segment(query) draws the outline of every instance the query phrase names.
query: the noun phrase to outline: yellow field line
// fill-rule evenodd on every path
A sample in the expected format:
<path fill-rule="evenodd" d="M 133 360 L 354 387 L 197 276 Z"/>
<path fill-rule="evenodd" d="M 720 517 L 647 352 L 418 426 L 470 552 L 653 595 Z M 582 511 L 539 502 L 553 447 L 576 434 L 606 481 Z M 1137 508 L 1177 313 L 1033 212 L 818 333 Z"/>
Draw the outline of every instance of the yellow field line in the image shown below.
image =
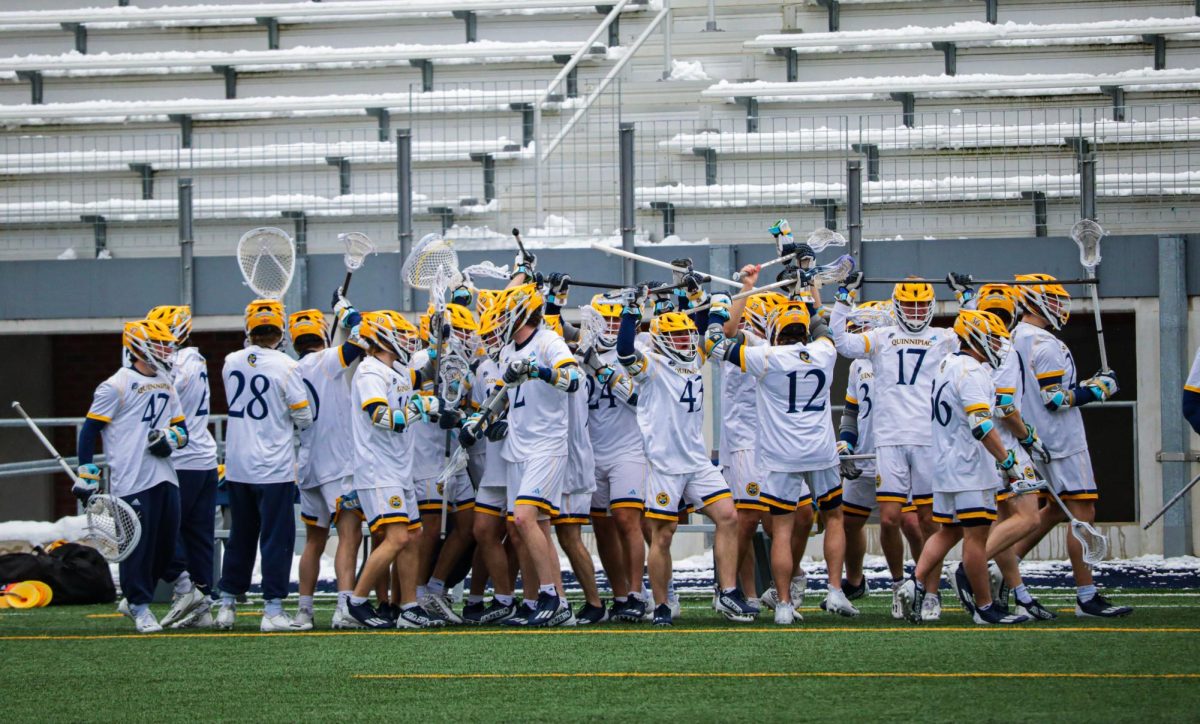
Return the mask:
<path fill-rule="evenodd" d="M 1200 634 L 1200 628 L 1192 627 L 1062 627 L 1029 625 L 1025 627 L 919 627 L 875 628 L 851 627 L 742 627 L 720 628 L 635 628 L 621 629 L 593 628 L 516 630 L 506 629 L 401 630 L 336 630 L 281 633 L 205 631 L 140 634 L 135 633 L 58 635 L 44 634 L 12 635 L 0 636 L 0 641 L 76 641 L 175 638 L 230 638 L 263 637 L 272 638 L 360 636 L 649 636 L 669 635 L 770 633 L 775 634 L 808 635 L 824 633 L 891 634 L 972 633 L 984 635 L 993 633 L 1014 634 L 1089 633 L 1147 633 Z"/>
<path fill-rule="evenodd" d="M 544 673 L 466 673 L 392 674 L 354 674 L 351 678 L 367 680 L 499 679 L 620 679 L 629 678 L 674 679 L 728 678 L 735 679 L 766 678 L 831 678 L 954 679 L 1129 679 L 1200 679 L 1200 673 L 1132 674 L 1108 673 L 963 672 L 959 673 L 937 672 L 598 672 L 576 673 L 548 672 Z"/>

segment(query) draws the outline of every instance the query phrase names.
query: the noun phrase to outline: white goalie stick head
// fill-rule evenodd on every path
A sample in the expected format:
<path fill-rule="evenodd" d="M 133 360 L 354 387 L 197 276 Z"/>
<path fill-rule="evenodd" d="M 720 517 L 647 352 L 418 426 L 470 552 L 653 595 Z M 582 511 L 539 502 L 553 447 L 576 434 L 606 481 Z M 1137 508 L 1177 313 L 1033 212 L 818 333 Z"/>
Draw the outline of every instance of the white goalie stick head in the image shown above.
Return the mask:
<path fill-rule="evenodd" d="M 452 334 L 450 346 L 452 353 L 444 355 L 439 367 L 439 395 L 448 406 L 456 406 L 461 402 L 469 390 L 470 376 L 470 366 L 466 358 L 456 350 Z"/>
<path fill-rule="evenodd" d="M 260 227 L 246 232 L 240 239 L 237 246 L 237 256 L 240 269 L 246 284 L 259 298 L 277 300 L 282 298 L 291 284 L 295 265 L 295 247 L 291 236 L 282 230 L 274 227 Z"/>
<path fill-rule="evenodd" d="M 123 500 L 115 496 L 99 494 L 91 496 L 86 507 L 87 531 L 82 541 L 95 548 L 110 562 L 119 562 L 125 560 L 133 551 L 140 540 L 141 532 L 140 521 L 131 506 Z"/>
<path fill-rule="evenodd" d="M 581 318 L 580 327 L 580 333 L 577 345 L 578 350 L 583 353 L 595 348 L 607 329 L 607 322 L 600 312 L 590 304 L 579 307 Z"/>
<path fill-rule="evenodd" d="M 1083 551 L 1083 560 L 1090 566 L 1095 566 L 1107 558 L 1108 552 L 1108 538 L 1092 525 L 1082 521 L 1076 520 L 1071 523 L 1072 534 L 1081 544 Z"/>
<path fill-rule="evenodd" d="M 814 283 L 818 286 L 829 284 L 840 284 L 855 270 L 855 260 L 849 255 L 842 255 L 831 263 L 819 266 L 814 269 L 812 278 Z"/>
<path fill-rule="evenodd" d="M 422 238 L 414 247 L 402 266 L 401 277 L 409 286 L 416 289 L 429 290 L 433 284 L 439 269 L 445 268 L 449 276 L 458 273 L 458 258 L 451 241 L 447 240 L 436 234 L 431 233 Z"/>
<path fill-rule="evenodd" d="M 817 253 L 831 246 L 844 246 L 848 243 L 843 235 L 835 231 L 823 227 L 815 230 L 809 234 L 805 242 Z"/>
<path fill-rule="evenodd" d="M 347 272 L 354 272 L 362 267 L 365 257 L 376 252 L 375 244 L 367 235 L 358 232 L 339 233 L 338 239 L 345 246 L 344 263 Z"/>
<path fill-rule="evenodd" d="M 510 275 L 508 266 L 498 267 L 492 261 L 485 261 L 469 266 L 461 271 L 469 283 L 478 278 L 509 279 Z"/>
<path fill-rule="evenodd" d="M 469 458 L 469 454 L 466 448 L 458 447 L 452 454 L 439 474 L 438 480 L 443 486 L 456 475 L 466 469 Z"/>
<path fill-rule="evenodd" d="M 857 332 L 865 332 L 871 330 L 895 325 L 891 302 L 886 300 L 881 302 L 868 302 L 855 306 L 847 316 L 847 328 L 853 326 Z"/>
<path fill-rule="evenodd" d="M 1081 265 L 1090 272 L 1094 271 L 1101 261 L 1100 242 L 1106 232 L 1098 223 L 1090 219 L 1082 219 L 1075 223 L 1070 231 L 1070 236 L 1079 248 Z"/>

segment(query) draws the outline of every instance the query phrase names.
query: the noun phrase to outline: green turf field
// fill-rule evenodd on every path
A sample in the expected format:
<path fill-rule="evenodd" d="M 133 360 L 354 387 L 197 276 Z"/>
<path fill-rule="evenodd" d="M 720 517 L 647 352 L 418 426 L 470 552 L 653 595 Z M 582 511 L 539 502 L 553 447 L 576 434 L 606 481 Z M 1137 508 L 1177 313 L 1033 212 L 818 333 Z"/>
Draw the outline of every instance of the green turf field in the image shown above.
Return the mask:
<path fill-rule="evenodd" d="M 1112 592 L 1112 599 L 1138 607 L 1131 618 L 1112 621 L 1074 618 L 1068 594 L 1041 593 L 1042 601 L 1062 612 L 1059 621 L 1002 629 L 975 627 L 960 610 L 948 607 L 940 624 L 916 626 L 890 620 L 887 597 L 878 594 L 862 602 L 863 616 L 852 621 L 808 609 L 818 599 L 810 592 L 803 625 L 776 628 L 767 617 L 752 625 L 730 625 L 699 600 L 685 601 L 684 617 L 670 630 L 627 624 L 545 631 L 457 628 L 428 632 L 316 632 L 260 635 L 255 604 L 243 606 L 238 631 L 139 635 L 109 607 L 78 607 L 0 612 L 0 696 L 6 721 L 315 720 L 403 719 L 477 721 L 675 720 L 682 721 L 910 720 L 915 721 L 1194 721 L 1200 714 L 1200 592 L 1125 592 Z M 319 602 L 318 624 L 327 627 L 332 601 Z"/>

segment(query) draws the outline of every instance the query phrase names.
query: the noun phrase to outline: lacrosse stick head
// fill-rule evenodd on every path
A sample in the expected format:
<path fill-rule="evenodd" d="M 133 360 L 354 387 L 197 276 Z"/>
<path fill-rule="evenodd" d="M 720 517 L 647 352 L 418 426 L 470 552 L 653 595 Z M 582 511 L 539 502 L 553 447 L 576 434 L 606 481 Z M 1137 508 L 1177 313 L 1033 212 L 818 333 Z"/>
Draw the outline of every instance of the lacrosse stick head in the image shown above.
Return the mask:
<path fill-rule="evenodd" d="M 597 301 L 593 300 L 593 304 L 581 306 L 580 311 L 581 318 L 580 331 L 577 347 L 580 352 L 584 353 L 599 346 L 608 349 L 615 345 L 615 335 L 609 340 L 607 320 L 595 306 Z M 602 304 L 606 303 L 600 295 L 596 295 L 601 299 Z M 610 342 L 613 344 L 602 344 L 601 339 L 606 343 Z"/>
<path fill-rule="evenodd" d="M 452 274 L 458 271 L 458 258 L 451 241 L 431 233 L 422 238 L 412 250 L 402 266 L 401 278 L 412 288 L 426 290 L 431 289 L 440 268 L 448 269 L 444 274 Z"/>
<path fill-rule="evenodd" d="M 808 235 L 806 242 L 814 251 L 818 253 L 828 247 L 833 246 L 844 246 L 848 243 L 843 235 L 835 231 L 822 227 L 815 230 Z"/>
<path fill-rule="evenodd" d="M 1091 525 L 1083 521 L 1075 520 L 1071 524 L 1071 533 L 1080 543 L 1083 550 L 1083 559 L 1090 566 L 1094 566 L 1102 562 L 1108 555 L 1108 538 Z"/>
<path fill-rule="evenodd" d="M 438 385 L 439 395 L 448 406 L 457 407 L 469 393 L 470 367 L 466 358 L 459 354 L 446 354 L 439 366 L 439 376 Z"/>
<path fill-rule="evenodd" d="M 125 560 L 133 551 L 140 539 L 141 533 L 140 521 L 130 505 L 120 498 L 109 495 L 98 494 L 91 497 L 85 510 L 88 530 L 84 537 L 84 542 L 94 547 L 110 562 L 119 562 Z"/>
<path fill-rule="evenodd" d="M 440 265 L 434 271 L 433 277 L 428 287 L 430 295 L 430 303 L 436 314 L 441 315 L 445 312 L 447 303 L 446 296 L 452 285 L 452 276 L 453 272 L 444 265 Z"/>
<path fill-rule="evenodd" d="M 339 233 L 339 239 L 345 247 L 344 262 L 347 272 L 354 272 L 361 268 L 366 256 L 377 252 L 373 241 L 363 233 L 357 232 Z"/>
<path fill-rule="evenodd" d="M 295 247 L 291 236 L 282 230 L 274 227 L 260 227 L 246 232 L 240 239 L 237 246 L 238 263 L 246 285 L 261 299 L 282 299 L 291 283 L 295 265 Z"/>
<path fill-rule="evenodd" d="M 891 302 L 886 301 L 870 301 L 857 305 L 849 314 L 847 320 L 847 330 L 857 333 L 862 333 L 875 329 L 895 325 Z"/>
<path fill-rule="evenodd" d="M 510 279 L 510 274 L 508 266 L 499 267 L 490 261 L 485 261 L 472 265 L 462 270 L 462 273 L 470 283 L 477 278 Z"/>
<path fill-rule="evenodd" d="M 1075 223 L 1070 232 L 1070 236 L 1079 248 L 1081 265 L 1090 273 L 1094 273 L 1101 260 L 1100 247 L 1100 241 L 1106 232 L 1096 221 L 1089 219 L 1082 219 Z"/>
<path fill-rule="evenodd" d="M 439 474 L 439 481 L 443 485 L 456 475 L 466 469 L 469 458 L 469 454 L 465 448 L 457 447 Z"/>
<path fill-rule="evenodd" d="M 814 284 L 821 286 L 828 284 L 840 284 L 855 270 L 855 260 L 849 255 L 843 255 L 831 263 L 817 267 L 813 270 L 812 279 Z"/>

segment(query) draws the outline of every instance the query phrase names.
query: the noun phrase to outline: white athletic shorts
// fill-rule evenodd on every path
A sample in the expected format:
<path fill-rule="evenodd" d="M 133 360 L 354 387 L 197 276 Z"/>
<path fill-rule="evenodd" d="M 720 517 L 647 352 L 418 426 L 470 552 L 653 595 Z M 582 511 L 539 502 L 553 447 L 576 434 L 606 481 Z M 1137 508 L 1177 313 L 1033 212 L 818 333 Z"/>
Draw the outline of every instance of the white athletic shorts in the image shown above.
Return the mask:
<path fill-rule="evenodd" d="M 300 516 L 305 524 L 328 529 L 332 523 L 336 524 L 339 513 L 343 510 L 341 506 L 342 497 L 353 489 L 353 476 L 348 476 L 314 487 L 299 489 L 300 501 Z M 356 510 L 360 515 L 362 510 Z"/>
<path fill-rule="evenodd" d="M 876 499 L 877 472 L 873 461 L 855 461 L 861 471 L 861 475 L 853 480 L 843 479 L 842 505 L 845 514 L 866 518 L 877 507 Z"/>
<path fill-rule="evenodd" d="M 768 511 L 768 506 L 760 498 L 762 478 L 757 472 L 755 464 L 755 450 L 739 450 L 731 452 L 721 469 L 722 474 L 732 493 L 736 509 L 747 510 Z"/>
<path fill-rule="evenodd" d="M 416 496 L 411 486 L 386 486 L 377 488 L 359 489 L 358 493 L 364 517 L 368 523 L 369 530 L 373 533 L 383 526 L 396 523 L 403 523 L 411 530 L 419 529 L 421 525 Z"/>
<path fill-rule="evenodd" d="M 514 513 L 516 505 L 532 505 L 539 509 L 539 519 L 548 519 L 558 514 L 561 506 L 563 487 L 567 473 L 567 455 L 541 457 L 519 462 L 506 461 L 507 483 L 507 511 L 510 516 Z"/>
<path fill-rule="evenodd" d="M 482 487 L 477 491 L 474 508 L 475 512 L 494 516 L 505 520 L 507 513 L 507 489 L 503 487 Z"/>
<path fill-rule="evenodd" d="M 933 496 L 932 520 L 943 525 L 967 527 L 985 525 L 989 525 L 997 519 L 996 506 L 996 489 L 951 492 L 935 492 Z"/>
<path fill-rule="evenodd" d="M 632 508 L 640 511 L 644 509 L 645 492 L 648 473 L 648 466 L 645 458 L 637 457 L 596 464 L 596 489 L 591 498 L 591 515 L 608 516 L 615 508 Z"/>
<path fill-rule="evenodd" d="M 769 508 L 773 514 L 784 514 L 796 511 L 801 505 L 812 504 L 815 500 L 821 510 L 833 510 L 841 505 L 842 490 L 839 465 L 826 469 L 802 472 L 780 472 L 770 471 L 764 472 L 760 498 Z"/>
<path fill-rule="evenodd" d="M 933 446 L 904 445 L 876 447 L 876 460 L 879 482 L 876 492 L 876 499 L 880 502 L 897 502 L 903 504 L 911 502 L 916 505 L 927 505 L 932 503 L 932 484 L 935 472 Z"/>
<path fill-rule="evenodd" d="M 551 518 L 552 525 L 576 524 L 589 524 L 593 492 L 584 492 L 563 494 L 559 514 Z"/>
<path fill-rule="evenodd" d="M 1098 500 L 1098 492 L 1089 452 L 1085 450 L 1063 458 L 1052 459 L 1048 466 L 1055 492 L 1064 500 Z"/>
<path fill-rule="evenodd" d="M 424 514 L 440 514 L 442 503 L 443 485 L 438 483 L 437 476 L 414 481 L 419 511 Z M 456 475 L 449 481 L 450 491 L 448 499 L 448 507 L 451 512 L 473 509 L 475 502 L 475 491 L 465 470 Z"/>
<path fill-rule="evenodd" d="M 669 474 L 658 470 L 650 464 L 645 503 L 645 517 L 666 520 L 678 520 L 679 513 L 689 508 L 701 509 L 719 500 L 733 497 L 722 476 L 714 465 L 696 472 L 680 474 Z"/>

